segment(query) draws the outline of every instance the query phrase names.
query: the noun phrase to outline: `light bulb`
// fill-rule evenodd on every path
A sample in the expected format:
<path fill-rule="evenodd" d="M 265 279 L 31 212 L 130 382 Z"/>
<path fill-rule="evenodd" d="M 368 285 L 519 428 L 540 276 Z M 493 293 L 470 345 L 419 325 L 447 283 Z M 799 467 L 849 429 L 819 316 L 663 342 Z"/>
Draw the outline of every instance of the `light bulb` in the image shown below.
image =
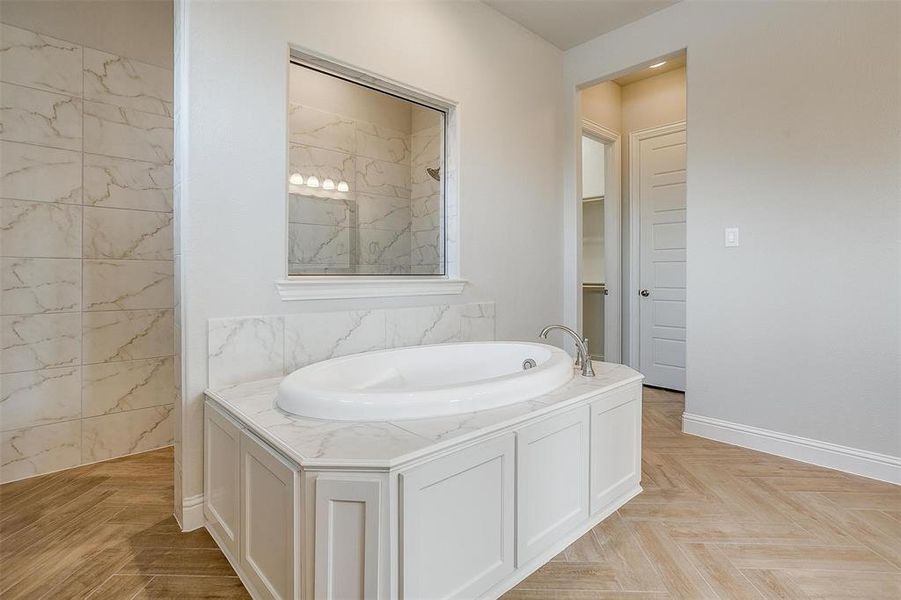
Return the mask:
<path fill-rule="evenodd" d="M 297 185 L 299 186 L 304 184 L 303 176 L 299 173 L 292 173 L 289 178 L 289 183 L 293 185 Z"/>
<path fill-rule="evenodd" d="M 309 177 L 308 178 L 306 184 L 309 187 L 314 188 L 318 188 L 320 184 L 319 179 L 314 175 Z"/>
<path fill-rule="evenodd" d="M 340 192 L 349 192 L 349 187 L 346 181 L 340 181 L 337 185 L 337 190 Z"/>
<path fill-rule="evenodd" d="M 326 178 L 322 183 L 322 188 L 325 190 L 334 190 L 335 188 L 335 184 L 333 180 L 329 178 Z"/>

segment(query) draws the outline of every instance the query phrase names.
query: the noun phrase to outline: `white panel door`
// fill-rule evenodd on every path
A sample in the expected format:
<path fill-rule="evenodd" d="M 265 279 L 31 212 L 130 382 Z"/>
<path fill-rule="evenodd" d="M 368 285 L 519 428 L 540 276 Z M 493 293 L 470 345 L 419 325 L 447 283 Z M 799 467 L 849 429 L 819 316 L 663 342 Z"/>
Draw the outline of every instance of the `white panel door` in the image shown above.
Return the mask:
<path fill-rule="evenodd" d="M 514 434 L 511 433 L 431 461 L 401 474 L 401 597 L 405 600 L 426 600 L 478 598 L 514 571 Z"/>
<path fill-rule="evenodd" d="M 686 299 L 686 133 L 684 123 L 638 133 L 638 163 L 632 171 L 638 173 L 638 197 L 640 214 L 639 317 L 639 369 L 645 376 L 645 384 L 683 391 L 685 387 Z"/>

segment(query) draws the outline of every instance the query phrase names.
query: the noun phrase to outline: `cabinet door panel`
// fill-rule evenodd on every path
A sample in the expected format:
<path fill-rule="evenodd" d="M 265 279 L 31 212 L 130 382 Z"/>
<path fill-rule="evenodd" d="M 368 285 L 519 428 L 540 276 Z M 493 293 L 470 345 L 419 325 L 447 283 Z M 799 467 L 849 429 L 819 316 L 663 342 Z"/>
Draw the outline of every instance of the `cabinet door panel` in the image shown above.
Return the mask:
<path fill-rule="evenodd" d="M 432 461 L 401 474 L 401 573 L 402 597 L 409 600 L 478 597 L 514 570 L 514 434 L 508 434 Z"/>
<path fill-rule="evenodd" d="M 375 599 L 379 597 L 379 554 L 381 543 L 381 480 L 344 479 L 321 475 L 316 480 L 315 567 L 315 600 L 352 600 Z"/>
<path fill-rule="evenodd" d="M 561 415 L 555 416 L 525 427 L 517 432 L 517 565 L 523 565 L 535 557 L 588 517 L 589 433 L 589 409 L 583 406 Z"/>
<path fill-rule="evenodd" d="M 641 387 L 632 386 L 621 391 L 599 400 L 591 404 L 591 509 L 593 513 L 605 508 L 612 500 L 640 484 L 641 418 Z"/>
<path fill-rule="evenodd" d="M 298 489 L 299 475 L 295 467 L 274 453 L 245 431 L 241 439 L 242 518 L 241 552 L 240 560 L 244 571 L 258 592 L 273 598 L 284 600 L 297 597 L 295 589 L 299 589 L 299 553 L 299 536 L 295 525 L 294 504 Z"/>
<path fill-rule="evenodd" d="M 240 529 L 240 441 L 241 429 L 237 424 L 210 403 L 205 403 L 204 445 L 205 475 L 204 488 L 204 512 L 208 527 L 224 546 L 223 550 L 233 557 L 237 557 Z"/>

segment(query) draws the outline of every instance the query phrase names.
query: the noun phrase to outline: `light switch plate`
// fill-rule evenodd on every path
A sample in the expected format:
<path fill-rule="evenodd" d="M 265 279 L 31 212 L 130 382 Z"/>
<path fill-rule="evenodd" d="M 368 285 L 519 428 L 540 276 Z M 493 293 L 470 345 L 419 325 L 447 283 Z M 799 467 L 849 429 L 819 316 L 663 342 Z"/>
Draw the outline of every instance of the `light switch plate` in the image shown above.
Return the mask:
<path fill-rule="evenodd" d="M 725 228 L 724 237 L 725 247 L 739 247 L 739 228 Z"/>

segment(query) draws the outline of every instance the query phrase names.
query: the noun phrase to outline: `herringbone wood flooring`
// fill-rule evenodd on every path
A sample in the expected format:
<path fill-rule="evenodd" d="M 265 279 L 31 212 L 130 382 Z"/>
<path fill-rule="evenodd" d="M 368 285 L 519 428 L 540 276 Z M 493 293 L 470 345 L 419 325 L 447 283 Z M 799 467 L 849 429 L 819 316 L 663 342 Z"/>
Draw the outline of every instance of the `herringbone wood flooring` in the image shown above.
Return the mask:
<path fill-rule="evenodd" d="M 901 489 L 891 485 L 719 443 L 681 433 L 682 394 L 644 388 L 642 493 L 504 596 L 503 600 L 634 598 L 772 598 L 901 599 Z"/>
<path fill-rule="evenodd" d="M 901 598 L 901 492 L 893 486 L 681 434 L 682 396 L 646 387 L 644 415 L 644 462 L 641 494 L 506 595 L 505 600 L 636 598 Z M 0 597 L 61 599 L 246 598 L 246 593 L 206 531 L 180 533 L 171 514 L 173 486 L 170 448 L 0 486 Z"/>
<path fill-rule="evenodd" d="M 173 496 L 173 451 L 169 448 L 52 474 L 0 486 L 0 599 L 62 599 L 237 598 L 250 598 L 226 560 L 205 529 L 183 534 L 172 516 Z"/>

